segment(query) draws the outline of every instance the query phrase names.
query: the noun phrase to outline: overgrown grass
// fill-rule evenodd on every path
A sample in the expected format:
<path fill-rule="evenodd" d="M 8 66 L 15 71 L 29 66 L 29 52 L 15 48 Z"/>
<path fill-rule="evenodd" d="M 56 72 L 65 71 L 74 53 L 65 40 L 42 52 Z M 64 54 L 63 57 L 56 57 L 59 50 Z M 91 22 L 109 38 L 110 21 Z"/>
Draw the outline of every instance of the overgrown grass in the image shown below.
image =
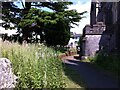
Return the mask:
<path fill-rule="evenodd" d="M 13 68 L 13 73 L 19 77 L 18 82 L 16 88 L 64 88 L 65 86 L 64 80 L 62 72 L 62 61 L 58 59 L 55 51 L 51 48 L 49 48 L 43 45 L 30 45 L 26 46 L 22 45 L 22 46 L 16 43 L 0 43 L 1 57 L 5 57 L 11 60 Z"/>
<path fill-rule="evenodd" d="M 119 78 L 120 76 L 120 67 L 119 69 L 120 61 L 120 55 L 116 54 L 99 54 L 97 55 L 93 58 L 89 58 L 90 62 L 91 62 L 97 66 L 98 67 L 107 71 L 111 73 L 117 78 Z"/>

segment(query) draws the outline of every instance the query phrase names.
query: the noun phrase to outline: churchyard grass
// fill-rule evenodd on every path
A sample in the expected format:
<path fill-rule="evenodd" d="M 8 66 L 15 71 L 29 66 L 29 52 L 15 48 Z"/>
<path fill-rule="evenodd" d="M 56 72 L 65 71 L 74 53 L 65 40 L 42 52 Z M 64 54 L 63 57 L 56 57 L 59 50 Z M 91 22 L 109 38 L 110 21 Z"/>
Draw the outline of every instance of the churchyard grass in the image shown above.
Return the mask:
<path fill-rule="evenodd" d="M 56 51 L 51 48 L 49 48 L 43 45 L 44 44 L 38 45 L 33 44 L 31 45 L 20 45 L 16 43 L 11 43 L 5 42 L 7 43 L 3 43 L 0 45 L 1 53 L 1 57 L 4 57 L 9 59 L 10 61 L 11 59 L 14 74 L 18 76 L 18 82 L 16 88 L 61 88 L 65 87 L 65 85 L 63 76 L 62 67 L 62 62 L 61 60 L 57 58 L 57 54 Z"/>

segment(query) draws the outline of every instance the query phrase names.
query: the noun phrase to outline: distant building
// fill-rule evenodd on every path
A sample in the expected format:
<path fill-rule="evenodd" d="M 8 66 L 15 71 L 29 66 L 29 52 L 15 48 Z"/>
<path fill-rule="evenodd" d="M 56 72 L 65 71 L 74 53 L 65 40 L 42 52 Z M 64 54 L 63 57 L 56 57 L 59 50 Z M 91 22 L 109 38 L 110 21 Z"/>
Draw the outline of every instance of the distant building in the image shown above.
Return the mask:
<path fill-rule="evenodd" d="M 68 44 L 69 47 L 74 47 L 75 49 L 77 45 L 78 47 L 78 42 L 80 38 L 81 34 L 79 34 L 71 32 L 71 36 L 70 40 Z"/>

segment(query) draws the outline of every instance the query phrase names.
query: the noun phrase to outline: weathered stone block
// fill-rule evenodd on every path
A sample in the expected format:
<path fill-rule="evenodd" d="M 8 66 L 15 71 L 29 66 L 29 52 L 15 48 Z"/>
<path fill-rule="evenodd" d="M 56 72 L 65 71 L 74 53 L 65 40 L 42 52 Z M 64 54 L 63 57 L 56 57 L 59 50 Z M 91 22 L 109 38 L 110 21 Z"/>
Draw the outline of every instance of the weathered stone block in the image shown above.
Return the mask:
<path fill-rule="evenodd" d="M 83 50 L 85 50 L 83 53 L 83 55 L 88 56 L 94 56 L 95 54 L 99 49 L 99 44 L 101 37 L 101 35 L 86 35 L 85 38 L 86 36 L 86 40 L 84 45 L 85 45 Z"/>
<path fill-rule="evenodd" d="M 9 88 L 15 88 L 15 86 L 17 82 L 18 81 L 16 81 L 18 77 L 13 74 L 12 69 L 12 65 L 10 61 L 11 60 L 9 60 L 6 58 L 0 58 L 0 89 Z"/>

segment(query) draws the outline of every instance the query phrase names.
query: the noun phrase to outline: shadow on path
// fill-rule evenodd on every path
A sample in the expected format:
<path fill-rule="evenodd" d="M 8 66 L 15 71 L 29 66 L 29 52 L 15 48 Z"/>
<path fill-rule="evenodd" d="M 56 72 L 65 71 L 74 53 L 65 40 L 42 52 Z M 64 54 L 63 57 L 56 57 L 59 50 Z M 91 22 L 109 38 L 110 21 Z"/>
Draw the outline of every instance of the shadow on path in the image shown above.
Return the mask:
<path fill-rule="evenodd" d="M 85 62 L 81 62 L 78 60 L 72 58 L 74 57 L 67 57 L 69 58 L 64 58 L 63 61 L 64 65 L 65 63 L 65 68 L 71 68 L 77 72 L 82 80 L 84 80 L 83 83 L 84 81 L 86 86 L 88 86 L 85 88 L 115 88 L 113 89 L 117 88 L 115 89 L 119 88 L 118 81 L 119 80 L 112 79 L 114 78 L 101 70 L 96 69 L 94 66 L 89 63 Z M 66 70 L 64 70 L 66 75 L 66 76 L 78 84 L 81 85 L 80 81 L 78 81 L 79 79 L 78 80 L 73 78 L 73 76 L 69 74 L 70 73 Z"/>

